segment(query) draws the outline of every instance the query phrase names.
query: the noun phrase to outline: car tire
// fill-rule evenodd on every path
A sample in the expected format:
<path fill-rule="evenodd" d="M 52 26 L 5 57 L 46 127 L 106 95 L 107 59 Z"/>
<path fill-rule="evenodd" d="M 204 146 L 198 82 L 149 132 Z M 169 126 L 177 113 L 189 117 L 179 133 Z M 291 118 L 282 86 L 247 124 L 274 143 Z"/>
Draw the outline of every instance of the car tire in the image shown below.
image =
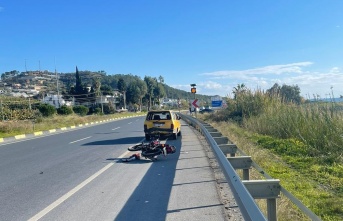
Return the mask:
<path fill-rule="evenodd" d="M 178 136 L 181 136 L 181 129 L 178 133 Z"/>

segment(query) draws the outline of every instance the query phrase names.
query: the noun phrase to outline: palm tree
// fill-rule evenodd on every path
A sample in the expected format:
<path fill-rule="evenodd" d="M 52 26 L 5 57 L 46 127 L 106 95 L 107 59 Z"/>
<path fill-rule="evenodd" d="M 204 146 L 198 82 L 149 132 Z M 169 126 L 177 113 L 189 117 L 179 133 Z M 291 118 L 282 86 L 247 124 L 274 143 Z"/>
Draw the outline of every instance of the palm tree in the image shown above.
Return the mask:
<path fill-rule="evenodd" d="M 238 99 L 236 98 L 241 94 L 246 92 L 247 90 L 247 89 L 244 83 L 240 84 L 238 84 L 236 88 L 235 86 L 233 91 L 234 97 L 234 99 Z"/>

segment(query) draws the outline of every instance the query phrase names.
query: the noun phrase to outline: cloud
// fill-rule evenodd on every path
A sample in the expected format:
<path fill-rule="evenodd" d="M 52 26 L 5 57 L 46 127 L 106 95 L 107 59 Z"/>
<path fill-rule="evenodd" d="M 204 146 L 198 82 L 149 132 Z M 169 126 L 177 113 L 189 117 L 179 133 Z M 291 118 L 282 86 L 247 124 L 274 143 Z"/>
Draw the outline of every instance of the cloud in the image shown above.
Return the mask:
<path fill-rule="evenodd" d="M 208 81 L 206 82 L 202 82 L 198 84 L 199 86 L 204 88 L 207 89 L 221 89 L 224 87 L 221 84 L 213 81 Z"/>
<path fill-rule="evenodd" d="M 286 84 L 287 85 L 298 85 L 300 88 L 302 96 L 307 97 L 310 95 L 316 94 L 322 97 L 324 97 L 331 92 L 331 86 L 336 96 L 343 95 L 343 71 L 338 67 L 333 67 L 321 72 L 305 70 L 305 68 L 312 65 L 312 62 L 299 62 L 297 63 L 279 65 L 273 65 L 237 71 L 238 70 L 228 70 L 199 74 L 201 77 L 201 82 L 197 81 L 197 90 L 198 94 L 227 96 L 231 94 L 234 87 L 235 87 L 239 84 L 244 83 L 246 87 L 252 90 L 266 90 L 272 87 L 276 83 L 280 85 Z M 189 91 L 190 86 L 185 84 L 185 87 L 175 87 Z"/>
<path fill-rule="evenodd" d="M 324 98 L 329 94 L 333 92 L 336 97 L 343 95 L 343 72 L 340 67 L 333 67 L 329 68 L 325 71 L 306 70 L 306 67 L 312 66 L 313 62 L 299 62 L 297 63 L 279 65 L 273 65 L 237 71 L 238 70 L 228 70 L 199 74 L 200 79 L 194 81 L 197 85 L 197 93 L 200 94 L 214 96 L 212 95 L 228 96 L 232 95 L 233 88 L 240 84 L 244 83 L 249 90 L 266 90 L 272 87 L 276 83 L 281 86 L 284 84 L 293 86 L 298 85 L 301 91 L 301 96 L 308 98 L 314 96 L 314 94 Z M 185 85 L 173 85 L 172 87 L 187 91 L 190 91 L 190 84 Z"/>
<path fill-rule="evenodd" d="M 248 76 L 253 75 L 269 75 L 294 74 L 298 74 L 302 73 L 302 67 L 304 67 L 309 66 L 313 64 L 312 62 L 298 62 L 300 63 L 295 63 L 280 65 L 272 65 L 258 68 L 243 70 L 238 71 L 234 70 L 224 71 L 219 71 L 208 73 L 203 73 L 199 75 L 204 76 L 209 76 L 213 79 L 238 78 L 236 77 L 243 79 Z"/>

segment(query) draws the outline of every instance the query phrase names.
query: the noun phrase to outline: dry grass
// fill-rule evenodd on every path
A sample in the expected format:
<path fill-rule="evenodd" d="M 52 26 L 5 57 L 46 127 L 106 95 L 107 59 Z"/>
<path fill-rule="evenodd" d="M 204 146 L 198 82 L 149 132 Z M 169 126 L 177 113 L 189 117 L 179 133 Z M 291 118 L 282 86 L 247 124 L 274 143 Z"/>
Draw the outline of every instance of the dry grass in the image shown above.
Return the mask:
<path fill-rule="evenodd" d="M 138 113 L 117 113 L 119 114 L 106 115 L 100 116 L 102 115 L 92 115 L 81 117 L 75 114 L 64 116 L 59 115 L 49 118 L 45 118 L 37 119 L 36 122 L 30 120 L 18 121 L 8 121 L 0 122 L 0 138 L 10 137 L 21 134 L 27 134 L 39 131 L 43 131 L 65 127 L 76 126 L 87 123 L 117 118 L 121 117 L 130 116 L 141 115 Z"/>

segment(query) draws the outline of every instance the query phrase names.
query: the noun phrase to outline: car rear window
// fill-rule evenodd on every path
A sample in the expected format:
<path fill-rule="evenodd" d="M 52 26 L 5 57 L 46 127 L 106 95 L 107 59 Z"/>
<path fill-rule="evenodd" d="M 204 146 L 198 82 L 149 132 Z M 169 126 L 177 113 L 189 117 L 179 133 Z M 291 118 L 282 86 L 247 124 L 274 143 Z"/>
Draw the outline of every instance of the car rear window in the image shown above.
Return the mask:
<path fill-rule="evenodd" d="M 153 113 L 148 113 L 147 116 L 146 120 L 169 120 L 171 119 L 171 115 L 170 112 L 151 112 Z"/>

